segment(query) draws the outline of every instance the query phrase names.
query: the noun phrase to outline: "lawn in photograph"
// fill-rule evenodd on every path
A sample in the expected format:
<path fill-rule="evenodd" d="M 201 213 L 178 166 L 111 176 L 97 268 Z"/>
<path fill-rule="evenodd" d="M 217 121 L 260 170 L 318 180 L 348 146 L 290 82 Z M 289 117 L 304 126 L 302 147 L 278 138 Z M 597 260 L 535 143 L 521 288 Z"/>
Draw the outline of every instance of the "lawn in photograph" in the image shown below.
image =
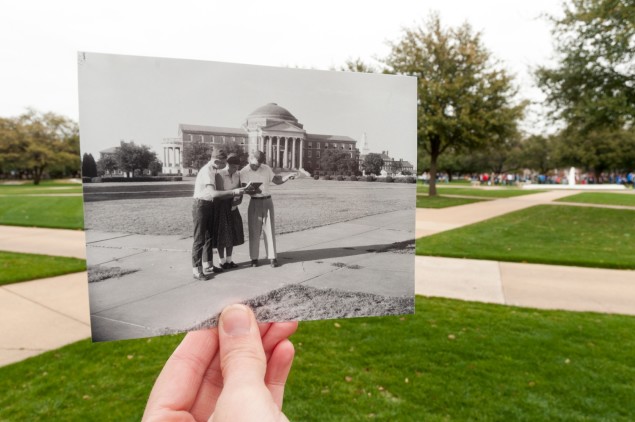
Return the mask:
<path fill-rule="evenodd" d="M 57 276 L 70 273 L 80 272 L 86 270 L 85 260 L 73 258 L 49 256 L 45 255 L 28 254 L 0 251 L 0 285 L 4 285 L 17 282 Z"/>
<path fill-rule="evenodd" d="M 439 196 L 435 196 L 431 197 L 427 195 L 418 194 L 416 204 L 417 208 L 436 208 L 434 209 L 444 208 L 462 205 L 479 202 L 483 201 L 485 199 L 463 198 L 453 197 Z"/>
<path fill-rule="evenodd" d="M 54 196 L 50 195 L 42 196 L 31 196 L 14 195 L 10 196 L 0 197 L 0 225 L 8 225 L 51 228 L 74 229 L 83 229 L 84 221 L 82 198 L 81 196 Z"/>
<path fill-rule="evenodd" d="M 635 269 L 635 211 L 559 205 L 540 205 L 453 230 L 417 239 L 416 246 L 416 254 L 423 255 L 494 260 L 501 261 L 522 262 L 620 269 Z"/>
<path fill-rule="evenodd" d="M 559 202 L 570 202 L 592 204 L 608 205 L 627 206 L 635 207 L 635 194 L 609 193 L 581 193 L 556 200 Z"/>
<path fill-rule="evenodd" d="M 314 180 L 310 178 L 301 178 L 272 188 L 275 210 L 276 235 L 290 233 L 378 214 L 412 208 L 415 193 L 414 184 Z M 177 184 L 167 184 L 163 192 L 156 192 L 153 197 L 130 199 L 135 195 L 131 190 L 133 186 L 125 186 L 126 190 L 120 194 L 112 194 L 105 196 L 108 200 L 91 201 L 92 194 L 88 195 L 85 205 L 87 218 L 85 224 L 86 230 L 156 235 L 169 235 L 192 236 L 193 224 L 191 215 L 193 183 L 183 183 Z M 245 198 L 239 207 L 244 222 L 244 233 L 248 234 L 247 215 L 250 198 Z M 133 188 L 140 190 L 146 190 L 158 184 L 139 184 Z M 172 197 L 174 190 L 188 192 L 184 197 Z M 101 187 L 97 186 L 88 186 L 88 192 L 98 193 Z M 103 190 L 114 191 L 115 186 L 106 186 Z"/>
<path fill-rule="evenodd" d="M 290 420 L 333 421 L 370 419 L 403 421 L 418 420 L 603 420 L 629 421 L 635 417 L 634 385 L 635 359 L 631 352 L 635 347 L 635 318 L 627 316 L 537 310 L 496 305 L 417 297 L 417 314 L 406 316 L 303 322 L 292 339 L 296 349 L 296 357 L 286 389 L 284 411 Z M 156 338 L 95 344 L 85 340 L 0 369 L 0 420 L 140 420 L 153 382 L 166 360 L 183 337 L 179 335 Z"/>

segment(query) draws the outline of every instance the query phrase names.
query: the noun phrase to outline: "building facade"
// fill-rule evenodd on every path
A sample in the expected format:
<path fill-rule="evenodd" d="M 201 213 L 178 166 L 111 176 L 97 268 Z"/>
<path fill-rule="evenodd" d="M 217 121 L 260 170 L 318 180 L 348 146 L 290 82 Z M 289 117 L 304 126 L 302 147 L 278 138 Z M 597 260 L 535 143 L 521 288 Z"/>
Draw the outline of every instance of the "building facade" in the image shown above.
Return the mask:
<path fill-rule="evenodd" d="M 397 160 L 389 156 L 389 151 L 383 151 L 380 153 L 375 153 L 382 158 L 383 164 L 381 170 L 387 174 L 392 176 L 400 173 L 407 172 L 414 174 L 414 166 L 409 162 L 402 159 Z M 359 156 L 360 169 L 361 171 L 363 164 L 364 160 L 368 153 L 366 153 Z"/>
<path fill-rule="evenodd" d="M 325 149 L 338 149 L 350 154 L 352 159 L 359 160 L 359 151 L 356 147 L 356 140 L 346 136 L 314 134 L 308 133 L 300 122 L 286 109 L 274 103 L 269 103 L 258 108 L 248 115 L 241 128 L 232 128 L 183 124 L 179 124 L 179 138 L 167 138 L 162 141 L 163 152 L 159 155 L 163 162 L 163 174 L 194 174 L 199 170 L 183 162 L 183 148 L 187 148 L 187 142 L 200 141 L 221 147 L 230 143 L 241 145 L 246 152 L 259 150 L 265 153 L 266 163 L 273 168 L 289 170 L 310 171 L 319 170 L 321 155 Z"/>

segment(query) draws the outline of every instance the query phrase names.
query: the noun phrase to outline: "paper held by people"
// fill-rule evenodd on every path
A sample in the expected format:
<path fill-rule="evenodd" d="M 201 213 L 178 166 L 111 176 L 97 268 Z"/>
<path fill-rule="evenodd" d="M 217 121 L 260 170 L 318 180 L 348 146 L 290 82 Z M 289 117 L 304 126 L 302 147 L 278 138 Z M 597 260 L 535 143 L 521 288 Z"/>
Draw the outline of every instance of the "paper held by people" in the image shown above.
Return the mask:
<path fill-rule="evenodd" d="M 416 129 L 416 78 L 392 75 L 294 69 L 227 63 L 80 52 L 79 95 L 81 153 L 93 155 L 99 167 L 98 177 L 84 177 L 84 204 L 91 325 L 93 341 L 149 337 L 215 326 L 219 312 L 230 303 L 244 303 L 252 307 L 260 321 L 304 320 L 405 314 L 414 312 L 414 270 Z M 245 196 L 236 194 L 243 185 Z"/>
<path fill-rule="evenodd" d="M 246 193 L 250 193 L 259 191 L 259 188 L 262 184 L 262 182 L 251 182 L 247 183 L 244 183 L 242 184 L 244 188 Z"/>

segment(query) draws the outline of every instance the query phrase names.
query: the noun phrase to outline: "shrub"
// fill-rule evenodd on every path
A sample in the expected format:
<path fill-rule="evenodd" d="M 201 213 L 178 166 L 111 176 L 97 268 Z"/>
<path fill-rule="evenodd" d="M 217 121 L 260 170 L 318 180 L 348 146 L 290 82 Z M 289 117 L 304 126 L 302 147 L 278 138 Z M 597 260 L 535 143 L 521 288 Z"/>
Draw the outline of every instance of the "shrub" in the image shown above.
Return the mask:
<path fill-rule="evenodd" d="M 409 176 L 405 178 L 407 184 L 408 183 L 416 183 L 416 178 L 412 176 Z"/>
<path fill-rule="evenodd" d="M 390 176 L 386 176 L 386 178 L 384 180 L 385 183 L 390 183 L 394 182 L 394 181 L 393 177 Z"/>
<path fill-rule="evenodd" d="M 344 179 L 345 178 L 341 175 L 338 175 L 336 178 L 337 181 L 343 181 Z"/>
<path fill-rule="evenodd" d="M 350 176 L 348 180 L 353 181 L 357 181 L 358 179 L 357 177 L 353 175 L 354 176 Z"/>
<path fill-rule="evenodd" d="M 318 174 L 316 174 L 313 176 L 314 180 L 319 180 L 319 178 L 320 178 Z"/>
<path fill-rule="evenodd" d="M 91 177 L 89 177 L 83 176 L 82 178 L 82 182 L 85 183 L 90 183 L 91 181 Z"/>

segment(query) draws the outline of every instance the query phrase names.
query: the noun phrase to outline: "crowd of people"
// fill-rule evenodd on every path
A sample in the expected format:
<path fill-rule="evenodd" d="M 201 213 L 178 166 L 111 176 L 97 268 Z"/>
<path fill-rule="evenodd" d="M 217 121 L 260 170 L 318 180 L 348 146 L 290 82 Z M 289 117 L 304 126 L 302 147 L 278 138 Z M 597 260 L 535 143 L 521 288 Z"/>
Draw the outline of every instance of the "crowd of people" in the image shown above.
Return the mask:
<path fill-rule="evenodd" d="M 448 174 L 444 172 L 438 172 L 436 179 L 437 183 L 448 183 L 454 179 L 460 179 L 470 181 L 475 184 L 490 186 L 497 186 L 501 185 L 510 186 L 522 183 L 549 184 L 569 184 L 569 175 L 563 172 L 556 172 L 548 174 L 536 173 L 525 173 L 521 174 L 515 173 L 485 173 L 456 176 L 452 177 Z M 635 180 L 635 173 L 631 170 L 630 172 L 614 173 L 602 173 L 599 177 L 595 177 L 593 173 L 584 173 L 576 175 L 575 184 L 621 184 L 633 189 Z M 428 184 L 430 180 L 430 174 L 424 171 L 419 178 L 424 184 Z"/>
<path fill-rule="evenodd" d="M 264 163 L 265 155 L 260 151 L 253 151 L 248 158 L 248 165 L 239 170 L 240 160 L 237 154 L 228 154 L 222 149 L 214 149 L 211 154 L 211 160 L 198 171 L 194 189 L 193 218 L 194 228 L 192 254 L 193 277 L 198 280 L 205 280 L 215 273 L 219 273 L 238 267 L 232 256 L 234 247 L 245 243 L 242 217 L 238 208 L 246 193 L 250 198 L 248 209 L 248 232 L 251 267 L 259 266 L 260 238 L 264 235 L 265 251 L 271 267 L 278 267 L 275 238 L 275 218 L 273 202 L 270 190 L 270 183 L 281 184 L 297 176 L 293 173 L 283 177 L 275 174 L 271 168 Z M 219 266 L 213 264 L 213 249 L 218 250 Z"/>

